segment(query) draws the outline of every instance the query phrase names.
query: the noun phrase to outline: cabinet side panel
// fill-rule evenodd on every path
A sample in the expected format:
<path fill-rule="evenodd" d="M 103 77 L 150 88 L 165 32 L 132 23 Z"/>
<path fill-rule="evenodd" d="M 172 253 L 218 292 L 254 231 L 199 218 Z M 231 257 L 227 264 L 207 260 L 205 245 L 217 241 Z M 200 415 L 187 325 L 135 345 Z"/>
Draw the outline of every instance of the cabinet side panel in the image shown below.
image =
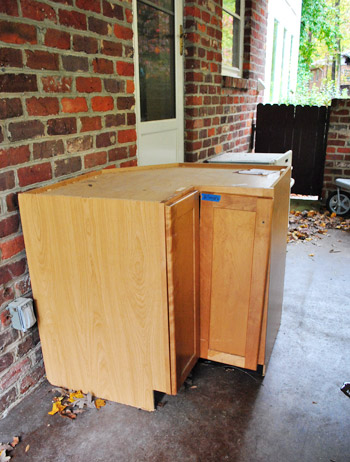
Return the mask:
<path fill-rule="evenodd" d="M 258 364 L 260 365 L 264 365 L 265 363 L 265 355 L 266 339 L 267 319 L 269 292 L 269 269 L 268 271 L 265 293 L 264 301 L 263 316 L 261 330 L 259 349 L 258 358 Z M 270 269 L 270 264 L 269 267 Z"/>
<path fill-rule="evenodd" d="M 265 354 L 265 364 L 267 364 L 272 352 L 273 347 L 279 328 L 281 319 L 283 298 L 285 269 L 287 238 L 289 205 L 290 195 L 290 174 L 286 174 L 276 186 L 274 199 L 271 236 L 270 272 L 269 293 L 267 324 Z"/>
<path fill-rule="evenodd" d="M 172 392 L 176 393 L 199 357 L 199 257 L 198 252 L 199 230 L 199 196 L 196 192 L 184 198 L 178 203 L 166 208 L 167 224 L 168 286 L 170 330 L 170 347 L 172 363 Z"/>
<path fill-rule="evenodd" d="M 166 269 L 164 238 L 164 210 L 162 204 L 98 199 L 84 199 L 54 196 L 24 195 L 20 200 L 21 215 L 34 296 L 38 312 L 38 322 L 48 380 L 54 384 L 93 393 L 104 398 L 150 410 L 154 409 L 153 389 L 170 392 L 167 304 L 165 273 Z"/>
<path fill-rule="evenodd" d="M 268 269 L 270 246 L 270 239 L 273 201 L 265 198 L 259 198 L 257 201 L 256 224 L 254 240 L 253 262 L 252 271 L 250 307 L 247 332 L 246 355 L 245 367 L 253 370 L 257 368 L 260 341 L 263 318 L 268 275 Z"/>
<path fill-rule="evenodd" d="M 252 265 L 255 225 L 255 212 L 215 208 L 213 219 L 213 245 L 212 278 L 210 324 L 209 349 L 245 357 L 247 324 L 250 299 L 250 285 Z"/>

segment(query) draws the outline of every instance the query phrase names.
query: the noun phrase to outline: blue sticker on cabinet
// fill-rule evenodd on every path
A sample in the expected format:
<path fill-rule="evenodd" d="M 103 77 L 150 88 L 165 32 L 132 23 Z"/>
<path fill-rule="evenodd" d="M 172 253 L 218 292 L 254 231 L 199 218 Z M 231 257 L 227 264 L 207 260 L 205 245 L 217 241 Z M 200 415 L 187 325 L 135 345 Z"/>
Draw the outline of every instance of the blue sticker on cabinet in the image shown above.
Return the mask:
<path fill-rule="evenodd" d="M 215 202 L 219 202 L 221 199 L 221 195 L 211 194 L 206 193 L 202 193 L 201 198 L 202 200 Z"/>

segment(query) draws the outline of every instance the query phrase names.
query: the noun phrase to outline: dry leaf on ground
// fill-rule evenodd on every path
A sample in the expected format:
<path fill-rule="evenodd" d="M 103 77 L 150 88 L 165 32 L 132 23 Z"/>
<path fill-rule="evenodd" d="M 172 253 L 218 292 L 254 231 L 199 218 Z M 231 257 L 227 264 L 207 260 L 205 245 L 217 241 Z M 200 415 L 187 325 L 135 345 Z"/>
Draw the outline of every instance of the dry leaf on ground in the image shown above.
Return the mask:
<path fill-rule="evenodd" d="M 96 399 L 95 401 L 95 405 L 98 410 L 102 407 L 106 405 L 106 402 L 104 400 L 100 399 Z"/>
<path fill-rule="evenodd" d="M 344 219 L 343 217 L 339 217 L 334 214 L 330 215 L 328 211 L 323 213 L 313 210 L 300 212 L 300 211 L 291 210 L 289 217 L 289 225 L 287 242 L 302 241 L 310 241 L 316 239 L 321 239 L 323 235 L 326 235 L 328 229 L 340 229 L 346 231 L 350 231 L 350 219 Z"/>
<path fill-rule="evenodd" d="M 6 450 L 5 449 L 0 452 L 0 462 L 6 462 L 10 460 L 12 458 L 6 454 Z"/>
<path fill-rule="evenodd" d="M 59 414 L 63 417 L 66 417 L 72 419 L 72 420 L 76 419 L 77 415 L 68 408 L 67 408 L 64 410 Z"/>
<path fill-rule="evenodd" d="M 13 449 L 19 442 L 19 437 L 15 436 L 14 438 L 13 436 L 13 440 L 10 444 L 12 447 Z"/>
<path fill-rule="evenodd" d="M 58 392 L 62 395 L 54 398 L 53 403 L 52 410 L 47 414 L 54 415 L 58 413 L 63 417 L 69 418 L 73 420 L 77 418 L 77 414 L 81 413 L 87 408 L 95 408 L 99 409 L 106 404 L 104 400 L 98 398 L 94 399 L 91 393 L 85 395 L 81 390 L 77 391 L 69 390 L 61 388 L 55 388 L 51 391 Z"/>
<path fill-rule="evenodd" d="M 62 405 L 60 401 L 55 401 L 52 406 L 52 410 L 49 412 L 47 413 L 50 415 L 55 415 L 56 413 L 60 413 L 67 407 L 64 405 Z"/>
<path fill-rule="evenodd" d="M 7 452 L 12 451 L 19 442 L 19 437 L 15 436 L 17 437 L 13 437 L 13 441 L 10 443 L 8 444 L 7 442 L 6 444 L 0 443 L 0 462 L 6 462 L 10 460 L 12 456 L 8 455 Z"/>
<path fill-rule="evenodd" d="M 78 399 L 84 398 L 84 394 L 80 391 L 76 391 L 78 392 L 72 392 L 69 394 L 69 398 L 68 401 L 72 403 L 74 403 L 75 400 Z"/>

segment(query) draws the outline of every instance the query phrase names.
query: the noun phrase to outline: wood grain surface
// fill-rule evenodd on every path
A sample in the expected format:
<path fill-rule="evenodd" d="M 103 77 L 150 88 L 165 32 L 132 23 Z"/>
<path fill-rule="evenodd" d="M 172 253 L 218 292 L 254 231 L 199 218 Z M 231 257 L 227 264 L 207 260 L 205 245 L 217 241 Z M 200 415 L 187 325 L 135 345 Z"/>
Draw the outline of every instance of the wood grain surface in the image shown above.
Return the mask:
<path fill-rule="evenodd" d="M 213 208 L 213 234 L 212 271 L 212 280 L 209 340 L 209 349 L 245 357 L 248 314 L 250 303 L 250 287 L 254 241 L 255 223 L 255 212 L 217 208 Z"/>
<path fill-rule="evenodd" d="M 268 268 L 270 245 L 270 237 L 273 200 L 257 198 L 257 206 L 252 266 L 250 304 L 247 327 L 247 333 L 245 355 L 245 367 L 253 370 L 257 369 L 260 339 L 265 298 L 265 292 L 267 288 Z"/>
<path fill-rule="evenodd" d="M 100 397 L 150 410 L 154 409 L 153 390 L 171 393 L 170 372 L 166 269 L 164 205 L 155 203 L 93 199 L 82 199 L 74 197 L 24 194 L 20 198 L 21 214 L 34 296 L 38 312 L 38 322 L 47 376 L 51 384 L 91 392 Z"/>
<path fill-rule="evenodd" d="M 269 295 L 268 300 L 268 311 L 266 333 L 266 339 L 265 364 L 268 364 L 279 328 L 281 320 L 283 300 L 286 255 L 288 222 L 288 216 L 290 196 L 290 170 L 281 179 L 275 187 L 275 198 L 273 204 L 273 211 L 271 231 L 270 271 L 269 285 L 268 288 Z"/>
<path fill-rule="evenodd" d="M 172 393 L 176 394 L 196 362 L 199 356 L 199 192 L 194 192 L 166 209 L 167 262 L 168 288 L 170 345 Z"/>
<path fill-rule="evenodd" d="M 201 258 L 200 262 L 201 286 L 200 314 L 201 322 L 201 357 L 212 359 L 215 353 L 218 362 L 219 354 L 232 355 L 230 364 L 239 365 L 252 369 L 257 368 L 266 289 L 270 239 L 272 200 L 231 195 L 222 195 L 219 202 L 202 201 L 201 210 L 200 238 L 201 242 Z"/>
<path fill-rule="evenodd" d="M 237 187 L 236 194 L 255 196 L 268 196 L 273 194 L 272 186 L 280 176 L 281 169 L 270 170 L 272 174 L 265 176 L 240 174 L 236 173 L 240 168 L 232 168 L 232 165 L 225 168 L 218 168 L 216 165 L 210 168 L 206 167 L 171 167 L 159 169 L 151 169 L 135 168 L 127 172 L 123 172 L 124 169 L 108 170 L 102 174 L 98 173 L 94 176 L 82 177 L 80 181 L 72 181 L 68 180 L 61 186 L 57 185 L 40 190 L 42 194 L 55 196 L 60 195 L 93 198 L 115 198 L 120 199 L 165 202 L 190 188 L 201 190 L 206 186 L 209 192 L 214 187 L 220 192 L 232 192 L 232 187 Z"/>

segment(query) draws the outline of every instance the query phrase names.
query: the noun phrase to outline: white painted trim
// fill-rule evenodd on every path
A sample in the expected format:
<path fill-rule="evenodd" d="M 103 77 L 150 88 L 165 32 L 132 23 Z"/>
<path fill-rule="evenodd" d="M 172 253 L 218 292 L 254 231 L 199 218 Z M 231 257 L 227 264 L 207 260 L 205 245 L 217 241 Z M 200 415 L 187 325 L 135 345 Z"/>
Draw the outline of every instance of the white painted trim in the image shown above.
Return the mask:
<path fill-rule="evenodd" d="M 180 55 L 180 26 L 183 26 L 183 0 L 174 0 L 175 8 L 175 22 L 174 26 L 175 30 L 175 66 L 176 72 L 175 76 L 176 82 L 176 115 L 179 133 L 179 142 L 182 143 L 182 148 L 178 145 L 177 152 L 177 162 L 184 162 L 184 66 L 185 46 L 183 46 L 183 56 Z"/>
<path fill-rule="evenodd" d="M 136 152 L 138 158 L 138 142 L 140 138 L 140 123 L 141 117 L 139 100 L 140 102 L 139 79 L 139 72 L 138 49 L 138 39 L 137 16 L 137 0 L 132 0 L 133 18 L 133 36 L 134 58 L 134 73 L 135 95 L 135 105 L 136 125 L 137 142 L 136 140 L 137 151 Z"/>
<path fill-rule="evenodd" d="M 232 67 L 222 64 L 222 71 L 221 73 L 223 76 L 236 77 L 240 78 L 242 75 L 242 69 Z"/>

